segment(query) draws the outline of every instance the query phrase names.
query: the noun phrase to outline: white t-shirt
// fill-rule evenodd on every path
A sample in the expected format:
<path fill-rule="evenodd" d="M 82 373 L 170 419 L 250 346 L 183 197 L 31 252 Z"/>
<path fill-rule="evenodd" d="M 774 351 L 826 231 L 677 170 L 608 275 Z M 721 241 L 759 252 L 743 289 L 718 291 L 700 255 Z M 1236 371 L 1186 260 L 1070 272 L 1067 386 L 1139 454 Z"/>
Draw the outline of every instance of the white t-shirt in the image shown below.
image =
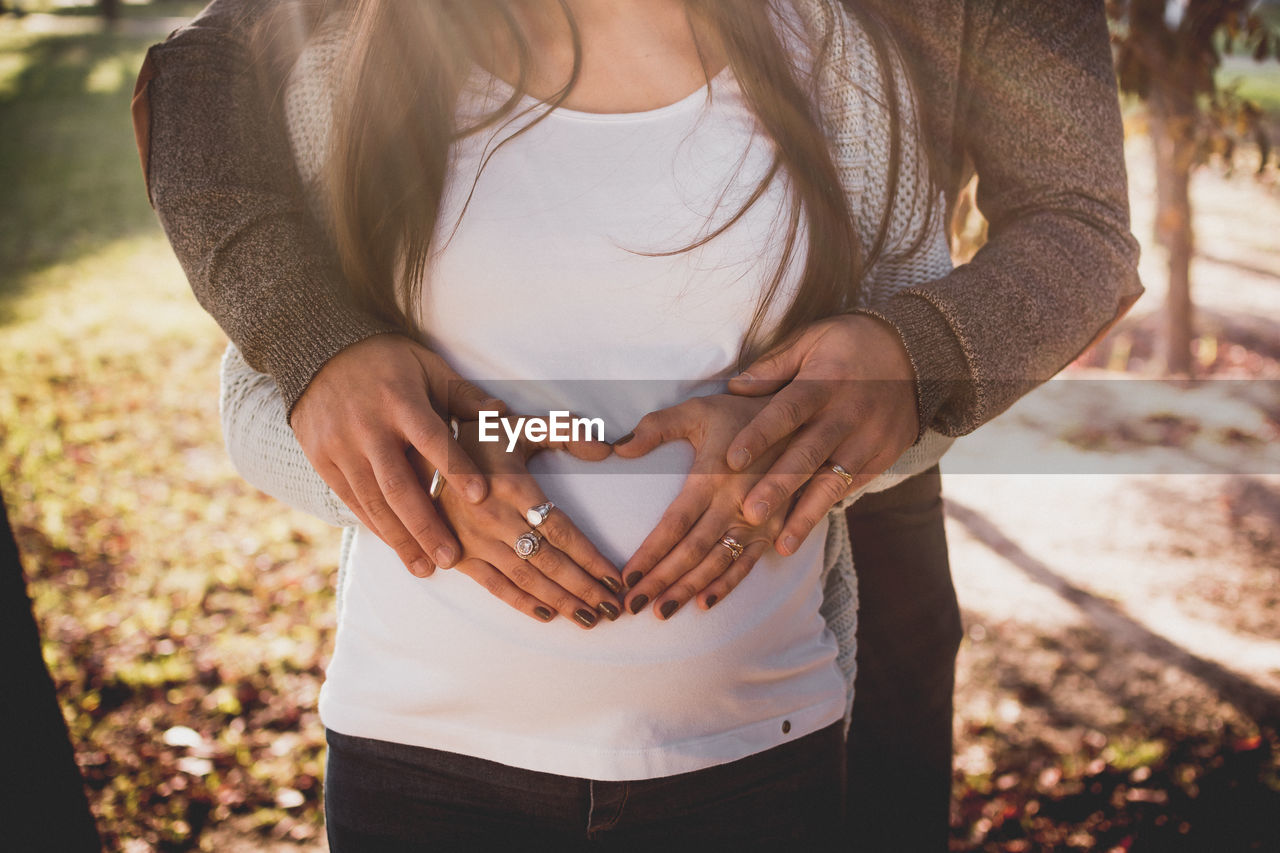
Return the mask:
<path fill-rule="evenodd" d="M 640 113 L 603 115 L 556 109 L 534 124 L 544 106 L 457 143 L 420 315 L 430 346 L 460 372 L 526 415 L 561 410 L 604 420 L 610 441 L 628 431 L 645 412 L 724 388 L 760 296 L 776 268 L 786 227 L 788 191 L 780 178 L 733 228 L 699 249 L 664 257 L 652 254 L 684 248 L 735 214 L 770 166 L 773 143 L 761 134 L 730 71 L 668 107 Z M 545 625 L 515 611 L 460 573 L 441 571 L 425 582 L 411 577 L 391 550 L 364 528 L 356 534 L 335 652 L 319 702 L 324 723 L 343 733 L 458 752 L 537 771 L 604 780 L 642 779 L 691 771 L 743 758 L 839 721 L 845 710 L 845 681 L 835 662 L 837 643 L 820 614 L 825 523 L 788 559 L 769 551 L 737 589 L 709 612 L 688 604 L 664 623 L 647 610 L 586 631 L 562 617 Z M 648 534 L 680 490 L 693 456 L 689 444 L 670 444 L 641 459 L 585 463 L 559 453 L 541 454 L 530 466 L 543 489 L 619 568 Z M 507 98 L 505 85 L 479 73 L 459 107 L 462 120 Z M 773 314 L 786 308 L 804 258 L 794 259 Z"/>

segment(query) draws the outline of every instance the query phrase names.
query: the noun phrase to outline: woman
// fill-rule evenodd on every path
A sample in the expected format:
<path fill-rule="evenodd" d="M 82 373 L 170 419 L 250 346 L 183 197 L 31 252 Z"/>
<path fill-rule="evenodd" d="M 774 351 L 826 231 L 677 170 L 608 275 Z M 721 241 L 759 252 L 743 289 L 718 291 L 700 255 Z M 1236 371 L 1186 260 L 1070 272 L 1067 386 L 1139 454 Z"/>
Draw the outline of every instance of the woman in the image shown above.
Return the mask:
<path fill-rule="evenodd" d="M 481 443 L 478 423 L 459 424 L 459 442 L 491 477 L 493 494 L 474 506 L 446 487 L 439 500 L 465 552 L 459 570 L 418 584 L 366 526 L 349 537 L 338 643 L 320 706 L 332 742 L 326 795 L 334 850 L 409 842 L 568 844 L 575 836 L 641 845 L 663 837 L 768 845 L 825 838 L 838 820 L 841 721 L 848 708 L 855 601 L 845 536 L 837 523 L 782 554 L 766 554 L 785 513 L 752 524 L 742 503 L 778 450 L 734 474 L 719 460 L 762 402 L 715 393 L 736 368 L 783 340 L 906 284 L 945 273 L 949 260 L 912 123 L 906 87 L 882 36 L 828 0 L 765 3 L 495 2 L 424 7 L 371 0 L 324 17 L 293 70 L 285 102 L 299 168 L 333 234 L 345 272 L 369 305 L 422 339 L 454 368 L 523 415 L 571 409 L 606 421 L 614 448 L 579 442 L 565 455 Z M 341 507 L 263 409 L 284 404 L 229 352 L 223 415 L 235 461 L 254 482 L 315 512 Z M 895 474 L 923 470 L 946 445 L 931 438 Z M 847 472 L 834 465 L 824 476 L 848 487 Z M 533 618 L 518 620 L 497 598 Z"/>

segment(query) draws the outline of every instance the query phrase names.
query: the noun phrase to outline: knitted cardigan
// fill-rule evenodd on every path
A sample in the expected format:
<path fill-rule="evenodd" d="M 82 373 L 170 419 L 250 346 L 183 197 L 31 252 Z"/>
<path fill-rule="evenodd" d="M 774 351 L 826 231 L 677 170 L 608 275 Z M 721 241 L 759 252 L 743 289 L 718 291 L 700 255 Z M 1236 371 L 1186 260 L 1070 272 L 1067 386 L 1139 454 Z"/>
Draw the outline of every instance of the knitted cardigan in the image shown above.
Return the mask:
<path fill-rule="evenodd" d="M 821 79 L 812 81 L 813 94 L 821 102 L 829 143 L 864 246 L 873 242 L 889 190 L 890 116 L 880 66 L 871 40 L 835 0 L 793 0 L 804 31 L 795 35 L 814 44 L 831 32 L 830 54 Z M 249 482 L 292 506 L 346 530 L 339 569 L 339 602 L 356 518 L 314 471 L 287 423 L 284 398 L 272 377 L 254 370 L 233 343 L 223 359 L 220 409 L 227 446 L 235 466 Z M 907 286 L 944 276 L 952 267 L 939 198 L 930 178 L 926 151 L 920 143 L 915 107 L 902 65 L 897 59 L 892 70 L 902 108 L 901 167 L 886 250 L 867 275 L 853 307 L 873 309 Z M 831 511 L 824 553 L 822 614 L 838 641 L 837 663 L 846 679 L 846 725 L 852 705 L 856 663 L 857 584 L 844 508 L 866 492 L 884 490 L 934 465 L 953 439 L 930 429 L 887 470 Z M 301 55 L 285 93 L 287 125 L 298 168 L 316 217 L 323 218 L 316 202 L 320 169 L 328 145 L 333 73 L 339 44 L 334 29 L 324 28 Z"/>
<path fill-rule="evenodd" d="M 1001 412 L 1029 389 L 1054 375 L 1116 322 L 1143 292 L 1136 273 L 1138 246 L 1130 232 L 1121 120 L 1103 0 L 841 0 L 874 13 L 888 25 L 909 67 L 920 101 L 924 143 L 950 203 L 975 171 L 980 177 L 977 204 L 990 223 L 988 244 L 970 262 L 934 279 L 914 283 L 864 311 L 888 320 L 901 336 L 917 377 L 919 424 L 950 435 L 966 434 Z M 255 75 L 253 32 L 264 14 L 287 0 L 212 0 L 201 14 L 148 51 L 134 92 L 134 123 L 149 196 L 197 297 L 254 366 L 277 380 L 289 412 L 316 373 L 334 354 L 364 338 L 395 330 L 357 309 L 305 204 L 277 105 L 281 82 L 274 74 Z"/>

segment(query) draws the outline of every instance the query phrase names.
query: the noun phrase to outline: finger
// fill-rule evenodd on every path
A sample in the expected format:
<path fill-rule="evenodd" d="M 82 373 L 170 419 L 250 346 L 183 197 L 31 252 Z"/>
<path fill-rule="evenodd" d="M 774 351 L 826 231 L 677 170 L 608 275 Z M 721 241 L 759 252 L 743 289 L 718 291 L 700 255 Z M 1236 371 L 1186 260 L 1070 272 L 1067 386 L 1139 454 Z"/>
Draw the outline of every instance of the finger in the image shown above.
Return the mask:
<path fill-rule="evenodd" d="M 402 418 L 404 439 L 435 468 L 441 469 L 448 484 L 467 501 L 474 504 L 483 500 L 488 493 L 488 484 L 479 469 L 462 447 L 453 439 L 449 425 L 440 419 L 432 409 L 420 407 Z"/>
<path fill-rule="evenodd" d="M 729 381 L 728 387 L 729 393 L 752 396 L 774 393 L 795 378 L 802 364 L 805 348 L 800 345 L 801 337 L 798 337 L 783 347 L 765 355 L 751 364 L 741 373 Z"/>
<path fill-rule="evenodd" d="M 372 531 L 376 531 L 372 522 L 364 511 L 342 472 L 336 465 L 327 461 L 321 462 L 313 462 L 316 471 L 335 494 L 357 518 L 361 524 Z"/>
<path fill-rule="evenodd" d="M 794 554 L 812 531 L 839 501 L 872 480 L 888 466 L 883 454 L 873 454 L 865 463 L 847 466 L 847 470 L 856 471 L 851 484 L 828 467 L 816 475 L 805 488 L 787 518 L 775 546 L 779 553 L 785 555 Z"/>
<path fill-rule="evenodd" d="M 668 619 L 686 603 L 691 600 L 709 584 L 724 574 L 735 561 L 734 552 L 718 540 L 698 564 L 669 586 L 667 590 L 654 601 L 654 608 L 661 619 Z"/>
<path fill-rule="evenodd" d="M 600 582 L 614 597 L 615 603 L 621 603 L 616 599 L 623 591 L 622 574 L 596 547 L 587 536 L 580 531 L 567 514 L 558 508 L 554 508 L 543 523 L 537 529 L 552 543 L 567 555 L 569 559 L 586 573 Z"/>
<path fill-rule="evenodd" d="M 435 565 L 450 566 L 456 559 L 456 554 L 438 553 L 439 557 L 450 556 L 454 558 L 446 562 L 429 557 L 387 504 L 372 469 L 366 466 L 349 476 L 351 505 L 359 507 L 358 514 L 363 524 L 392 549 L 413 574 L 424 578 L 432 572 L 423 564 L 434 563 L 429 569 L 434 569 Z"/>
<path fill-rule="evenodd" d="M 591 440 L 589 441 L 573 441 L 554 444 L 549 448 L 567 452 L 574 457 L 581 460 L 595 462 L 608 458 L 613 452 L 612 447 L 608 442 Z"/>
<path fill-rule="evenodd" d="M 662 444 L 689 437 L 696 425 L 691 421 L 695 416 L 696 407 L 690 405 L 691 401 L 648 413 L 637 424 L 633 431 L 614 442 L 612 451 L 622 458 L 637 458 L 646 455 Z"/>
<path fill-rule="evenodd" d="M 480 559 L 471 558 L 463 560 L 455 569 L 478 583 L 494 596 L 519 611 L 540 622 L 551 622 L 556 616 L 556 612 L 550 607 L 520 589 L 505 576 L 490 564 Z"/>
<path fill-rule="evenodd" d="M 772 399 L 738 434 L 729 445 L 727 461 L 732 470 L 741 471 L 773 445 L 796 431 L 824 406 L 827 398 L 820 383 L 812 382 L 793 382 L 774 395 Z"/>
<path fill-rule="evenodd" d="M 702 516 L 690 532 L 680 540 L 632 590 L 628 597 L 627 606 L 632 613 L 637 613 L 651 601 L 656 602 L 664 597 L 667 591 L 700 563 L 719 542 L 728 526 L 732 523 L 730 518 L 719 514 L 707 513 Z M 663 615 L 655 606 L 655 614 Z M 697 588 L 687 597 L 697 593 Z"/>
<path fill-rule="evenodd" d="M 699 480 L 691 478 L 687 480 L 682 490 L 665 512 L 657 524 L 622 569 L 622 577 L 627 588 L 634 589 L 686 536 L 703 515 L 711 502 L 711 494 Z M 645 605 L 647 601 L 637 606 L 637 610 Z M 630 599 L 629 606 L 635 599 L 634 594 Z"/>
<path fill-rule="evenodd" d="M 556 428 L 558 431 L 549 431 L 546 438 L 535 441 L 529 439 L 526 434 L 521 434 L 520 447 L 526 459 L 538 452 L 550 450 L 567 452 L 574 457 L 588 461 L 600 461 L 612 454 L 612 446 L 604 440 L 604 421 L 600 419 L 584 419 L 572 413 L 568 413 L 567 424 Z M 567 436 L 557 439 L 557 435 Z"/>
<path fill-rule="evenodd" d="M 615 621 L 621 614 L 621 603 L 561 550 L 544 540 L 537 553 L 528 560 L 550 580 L 561 588 L 575 595 L 594 612 Z M 583 620 L 574 608 L 574 618 L 582 624 Z"/>
<path fill-rule="evenodd" d="M 581 627 L 588 630 L 598 625 L 599 618 L 595 609 L 551 580 L 533 563 L 522 559 L 512 550 L 504 550 L 499 546 L 490 562 L 517 587 L 540 601 L 544 602 L 558 613 L 568 618 Z M 542 548 L 551 548 L 544 542 Z"/>
<path fill-rule="evenodd" d="M 699 604 L 704 610 L 708 610 L 726 597 L 749 573 L 767 549 L 767 541 L 757 540 L 746 545 L 742 556 L 731 564 L 728 569 L 717 578 L 707 585 L 699 597 Z"/>
<path fill-rule="evenodd" d="M 569 555 L 566 559 L 572 568 L 556 581 L 598 609 L 603 602 L 610 602 L 616 610 L 621 606 L 622 574 L 599 552 L 589 538 L 582 533 L 563 510 L 554 507 L 537 530 L 544 538 L 544 547 L 549 544 Z M 495 479 L 495 495 L 513 511 L 510 527 L 513 531 L 510 542 L 532 526 L 527 514 L 531 509 L 549 501 L 532 476 L 524 474 L 505 476 Z"/>
<path fill-rule="evenodd" d="M 378 524 L 390 524 L 387 513 L 380 510 L 384 505 L 413 540 L 442 567 L 452 567 L 460 555 L 456 541 L 440 517 L 403 449 L 392 446 L 373 453 L 369 461 L 383 500 L 371 496 L 362 502 Z M 370 499 L 381 513 L 380 519 L 371 508 Z"/>
<path fill-rule="evenodd" d="M 417 347 L 415 353 L 423 367 L 428 383 L 428 389 L 432 399 L 441 403 L 440 410 L 446 415 L 452 415 L 465 420 L 477 420 L 481 411 L 505 413 L 506 404 L 493 397 L 476 385 L 464 379 L 438 355 L 424 348 Z"/>
<path fill-rule="evenodd" d="M 744 517 L 752 525 L 762 524 L 776 508 L 786 506 L 791 497 L 823 469 L 828 467 L 832 453 L 848 438 L 848 428 L 828 413 L 800 431 L 791 441 L 763 478 L 748 492 L 743 501 Z"/>

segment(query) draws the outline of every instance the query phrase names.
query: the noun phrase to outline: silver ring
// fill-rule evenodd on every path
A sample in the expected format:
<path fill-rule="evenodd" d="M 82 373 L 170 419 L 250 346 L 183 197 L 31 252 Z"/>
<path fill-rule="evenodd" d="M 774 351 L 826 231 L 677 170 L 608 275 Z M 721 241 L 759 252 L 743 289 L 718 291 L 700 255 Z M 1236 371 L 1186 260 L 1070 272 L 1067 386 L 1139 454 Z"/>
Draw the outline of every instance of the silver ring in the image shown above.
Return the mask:
<path fill-rule="evenodd" d="M 732 555 L 732 559 L 735 561 L 740 558 L 744 550 L 744 546 L 737 540 L 733 537 L 726 534 L 720 541 L 719 544 L 727 548 Z"/>
<path fill-rule="evenodd" d="M 513 544 L 513 548 L 517 556 L 524 560 L 528 560 L 537 553 L 540 547 L 542 536 L 535 530 L 523 534 L 517 538 Z"/>
<path fill-rule="evenodd" d="M 547 501 L 531 508 L 526 511 L 525 517 L 530 526 L 536 529 L 544 523 L 551 511 L 555 506 L 553 502 Z"/>
<path fill-rule="evenodd" d="M 441 468 L 437 468 L 433 473 L 429 486 L 428 493 L 431 500 L 435 501 L 442 494 L 445 484 L 445 480 L 442 474 Z M 460 433 L 460 425 L 457 417 L 450 417 L 449 421 L 452 437 L 456 442 Z"/>
<path fill-rule="evenodd" d="M 854 479 L 853 475 L 846 469 L 838 463 L 833 463 L 828 467 L 835 473 L 843 479 L 847 488 L 852 486 Z"/>

